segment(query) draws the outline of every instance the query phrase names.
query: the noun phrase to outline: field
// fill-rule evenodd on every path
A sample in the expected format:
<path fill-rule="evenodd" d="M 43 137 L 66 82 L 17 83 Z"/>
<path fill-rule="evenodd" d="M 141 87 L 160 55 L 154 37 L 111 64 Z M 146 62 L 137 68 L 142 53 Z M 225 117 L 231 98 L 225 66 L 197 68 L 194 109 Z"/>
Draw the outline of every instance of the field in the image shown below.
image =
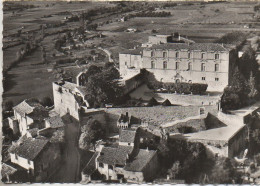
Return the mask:
<path fill-rule="evenodd" d="M 257 3 L 230 3 L 226 2 L 186 5 L 180 3 L 178 6 L 164 9 L 161 8 L 159 3 L 156 11 L 162 11 L 171 12 L 171 16 L 167 17 L 140 17 L 132 18 L 124 22 L 119 22 L 118 18 L 134 12 L 123 13 L 119 13 L 108 15 L 104 14 L 93 18 L 92 23 L 100 24 L 96 31 L 86 32 L 85 35 L 90 38 L 83 42 L 75 42 L 81 45 L 80 49 L 69 49 L 67 55 L 55 49 L 55 42 L 64 35 L 66 31 L 73 30 L 81 26 L 80 21 L 60 23 L 64 21 L 64 17 L 81 13 L 79 12 L 87 11 L 96 7 L 114 7 L 115 3 L 97 2 L 35 2 L 29 1 L 27 2 L 15 2 L 23 5 L 32 4 L 36 7 L 22 10 L 12 10 L 4 9 L 4 29 L 3 33 L 4 37 L 4 46 L 11 46 L 3 50 L 4 58 L 4 68 L 12 63 L 16 58 L 16 54 L 19 49 L 25 45 L 26 38 L 31 37 L 40 38 L 40 45 L 45 49 L 46 53 L 47 64 L 42 64 L 42 50 L 38 49 L 23 60 L 19 64 L 8 70 L 7 76 L 5 78 L 8 85 L 4 92 L 4 101 L 11 100 L 16 104 L 24 99 L 32 96 L 40 98 L 44 96 L 52 96 L 51 82 L 58 79 L 57 68 L 75 73 L 81 70 L 81 67 L 77 67 L 74 62 L 78 58 L 85 60 L 87 64 L 84 68 L 91 64 L 96 64 L 101 65 L 108 61 L 108 56 L 104 51 L 97 49 L 100 47 L 111 52 L 115 63 L 118 63 L 118 55 L 120 51 L 138 46 L 147 41 L 153 29 L 159 34 L 170 34 L 176 32 L 197 42 L 212 42 L 227 33 L 234 31 L 243 31 L 247 33 L 255 33 L 260 31 L 260 25 L 255 22 L 253 7 Z M 106 56 L 95 61 L 87 60 L 91 50 L 94 50 L 102 56 Z M 59 59 L 72 59 L 72 62 L 60 65 L 55 64 Z M 41 25 L 52 24 L 56 24 L 57 22 L 58 26 L 41 29 Z M 124 31 L 128 28 L 135 28 L 139 31 L 135 33 L 128 33 Z M 252 24 L 252 28 L 243 28 L 248 24 Z M 103 37 L 90 37 L 102 33 Z M 49 34 L 42 38 L 43 33 Z M 17 35 L 21 29 L 20 37 Z M 17 42 L 22 44 L 16 45 Z"/>

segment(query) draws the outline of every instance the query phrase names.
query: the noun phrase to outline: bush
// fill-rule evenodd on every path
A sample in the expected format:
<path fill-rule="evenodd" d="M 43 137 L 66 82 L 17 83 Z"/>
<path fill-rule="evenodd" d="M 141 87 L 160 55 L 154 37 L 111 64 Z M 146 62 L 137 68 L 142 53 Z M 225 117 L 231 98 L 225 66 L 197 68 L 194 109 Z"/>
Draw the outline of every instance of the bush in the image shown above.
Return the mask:
<path fill-rule="evenodd" d="M 52 99 L 49 97 L 45 97 L 41 100 L 41 104 L 46 107 L 46 106 L 50 107 L 54 105 L 52 104 L 54 104 Z"/>

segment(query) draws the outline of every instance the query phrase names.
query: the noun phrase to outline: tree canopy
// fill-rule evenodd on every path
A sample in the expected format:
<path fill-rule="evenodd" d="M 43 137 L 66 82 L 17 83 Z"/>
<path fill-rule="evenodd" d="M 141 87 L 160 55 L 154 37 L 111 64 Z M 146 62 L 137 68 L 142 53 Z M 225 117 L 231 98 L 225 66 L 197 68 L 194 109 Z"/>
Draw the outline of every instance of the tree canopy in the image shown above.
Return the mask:
<path fill-rule="evenodd" d="M 120 75 L 117 69 L 113 66 L 107 67 L 109 68 L 103 68 L 95 66 L 91 66 L 87 72 L 88 76 L 88 80 L 86 84 L 87 91 L 87 95 L 86 96 L 89 103 L 92 107 L 101 107 L 108 103 L 117 103 L 117 102 L 123 95 L 123 86 L 120 85 L 119 82 Z"/>
<path fill-rule="evenodd" d="M 92 146 L 90 145 L 94 145 L 97 140 L 102 139 L 104 138 L 105 134 L 105 130 L 101 123 L 94 119 L 89 119 L 86 125 L 82 126 L 81 129 L 82 134 L 81 135 L 79 141 L 79 147 L 86 150 Z"/>

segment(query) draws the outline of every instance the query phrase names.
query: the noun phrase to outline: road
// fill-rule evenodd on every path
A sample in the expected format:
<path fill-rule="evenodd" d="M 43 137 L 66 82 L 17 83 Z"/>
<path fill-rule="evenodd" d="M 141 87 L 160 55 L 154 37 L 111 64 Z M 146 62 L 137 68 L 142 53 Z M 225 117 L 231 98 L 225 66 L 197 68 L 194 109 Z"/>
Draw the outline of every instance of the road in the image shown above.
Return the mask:
<path fill-rule="evenodd" d="M 78 132 L 79 134 L 77 123 L 67 123 L 65 129 L 65 135 L 66 147 L 64 157 L 64 161 L 62 165 L 56 173 L 56 174 L 52 176 L 50 182 L 63 183 L 76 183 L 80 181 L 79 178 L 80 157 L 80 155 L 78 149 Z"/>

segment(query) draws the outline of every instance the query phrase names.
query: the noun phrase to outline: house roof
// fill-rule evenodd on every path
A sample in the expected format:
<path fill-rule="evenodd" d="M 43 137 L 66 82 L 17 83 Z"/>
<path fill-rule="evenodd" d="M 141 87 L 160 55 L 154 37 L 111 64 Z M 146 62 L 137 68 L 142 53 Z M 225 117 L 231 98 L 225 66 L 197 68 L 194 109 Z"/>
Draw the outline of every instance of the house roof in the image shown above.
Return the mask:
<path fill-rule="evenodd" d="M 122 130 L 121 131 L 119 139 L 119 142 L 134 143 L 136 135 L 136 130 L 124 129 Z"/>
<path fill-rule="evenodd" d="M 135 49 L 131 49 L 125 50 L 119 53 L 122 54 L 127 54 L 138 55 L 142 55 L 142 52 L 144 48 L 139 48 Z"/>
<path fill-rule="evenodd" d="M 23 138 L 23 140 L 22 140 L 17 143 L 12 145 L 10 149 L 9 148 L 10 153 L 16 154 L 19 156 L 29 160 L 34 160 L 41 152 L 48 143 L 48 140 L 43 138 L 39 139 L 40 138 Z"/>
<path fill-rule="evenodd" d="M 57 128 L 64 127 L 64 125 L 65 125 L 63 121 L 59 115 L 55 115 L 57 116 L 50 117 L 45 120 L 50 123 L 50 127 L 53 128 Z"/>
<path fill-rule="evenodd" d="M 24 101 L 12 108 L 14 109 L 14 110 L 20 114 L 25 115 L 25 114 L 29 114 L 33 112 L 35 108 L 42 108 L 40 109 L 44 108 L 40 103 L 34 102 L 30 100 L 24 100 Z"/>
<path fill-rule="evenodd" d="M 160 49 L 165 50 L 163 49 L 170 50 L 187 50 L 194 51 L 192 50 L 205 51 L 210 51 L 229 52 L 232 47 L 229 45 L 224 45 L 216 43 L 189 43 L 191 44 L 183 43 L 168 43 L 164 44 L 156 44 L 149 48 L 144 50 L 156 49 Z"/>
<path fill-rule="evenodd" d="M 152 150 L 148 150 L 140 149 L 138 155 L 134 157 L 134 159 L 130 162 L 128 162 L 124 168 L 127 171 L 139 172 L 142 171 L 145 166 L 149 163 L 152 158 L 156 153 L 156 151 Z"/>
<path fill-rule="evenodd" d="M 43 107 L 37 107 L 35 108 L 34 108 L 33 112 L 29 113 L 28 116 L 29 117 L 33 119 L 34 120 L 42 121 L 43 120 L 49 116 L 49 111 Z"/>
<path fill-rule="evenodd" d="M 13 168 L 13 167 L 8 165 L 4 163 L 2 163 L 2 168 L 1 172 L 2 178 L 4 178 L 15 173 L 17 170 L 18 169 Z"/>
<path fill-rule="evenodd" d="M 132 152 L 133 148 L 134 147 L 126 146 L 118 146 L 118 148 L 110 147 L 103 147 L 101 151 L 100 155 L 97 160 L 99 162 L 111 165 L 116 165 L 116 164 L 124 166 L 128 157 L 128 155 Z"/>

